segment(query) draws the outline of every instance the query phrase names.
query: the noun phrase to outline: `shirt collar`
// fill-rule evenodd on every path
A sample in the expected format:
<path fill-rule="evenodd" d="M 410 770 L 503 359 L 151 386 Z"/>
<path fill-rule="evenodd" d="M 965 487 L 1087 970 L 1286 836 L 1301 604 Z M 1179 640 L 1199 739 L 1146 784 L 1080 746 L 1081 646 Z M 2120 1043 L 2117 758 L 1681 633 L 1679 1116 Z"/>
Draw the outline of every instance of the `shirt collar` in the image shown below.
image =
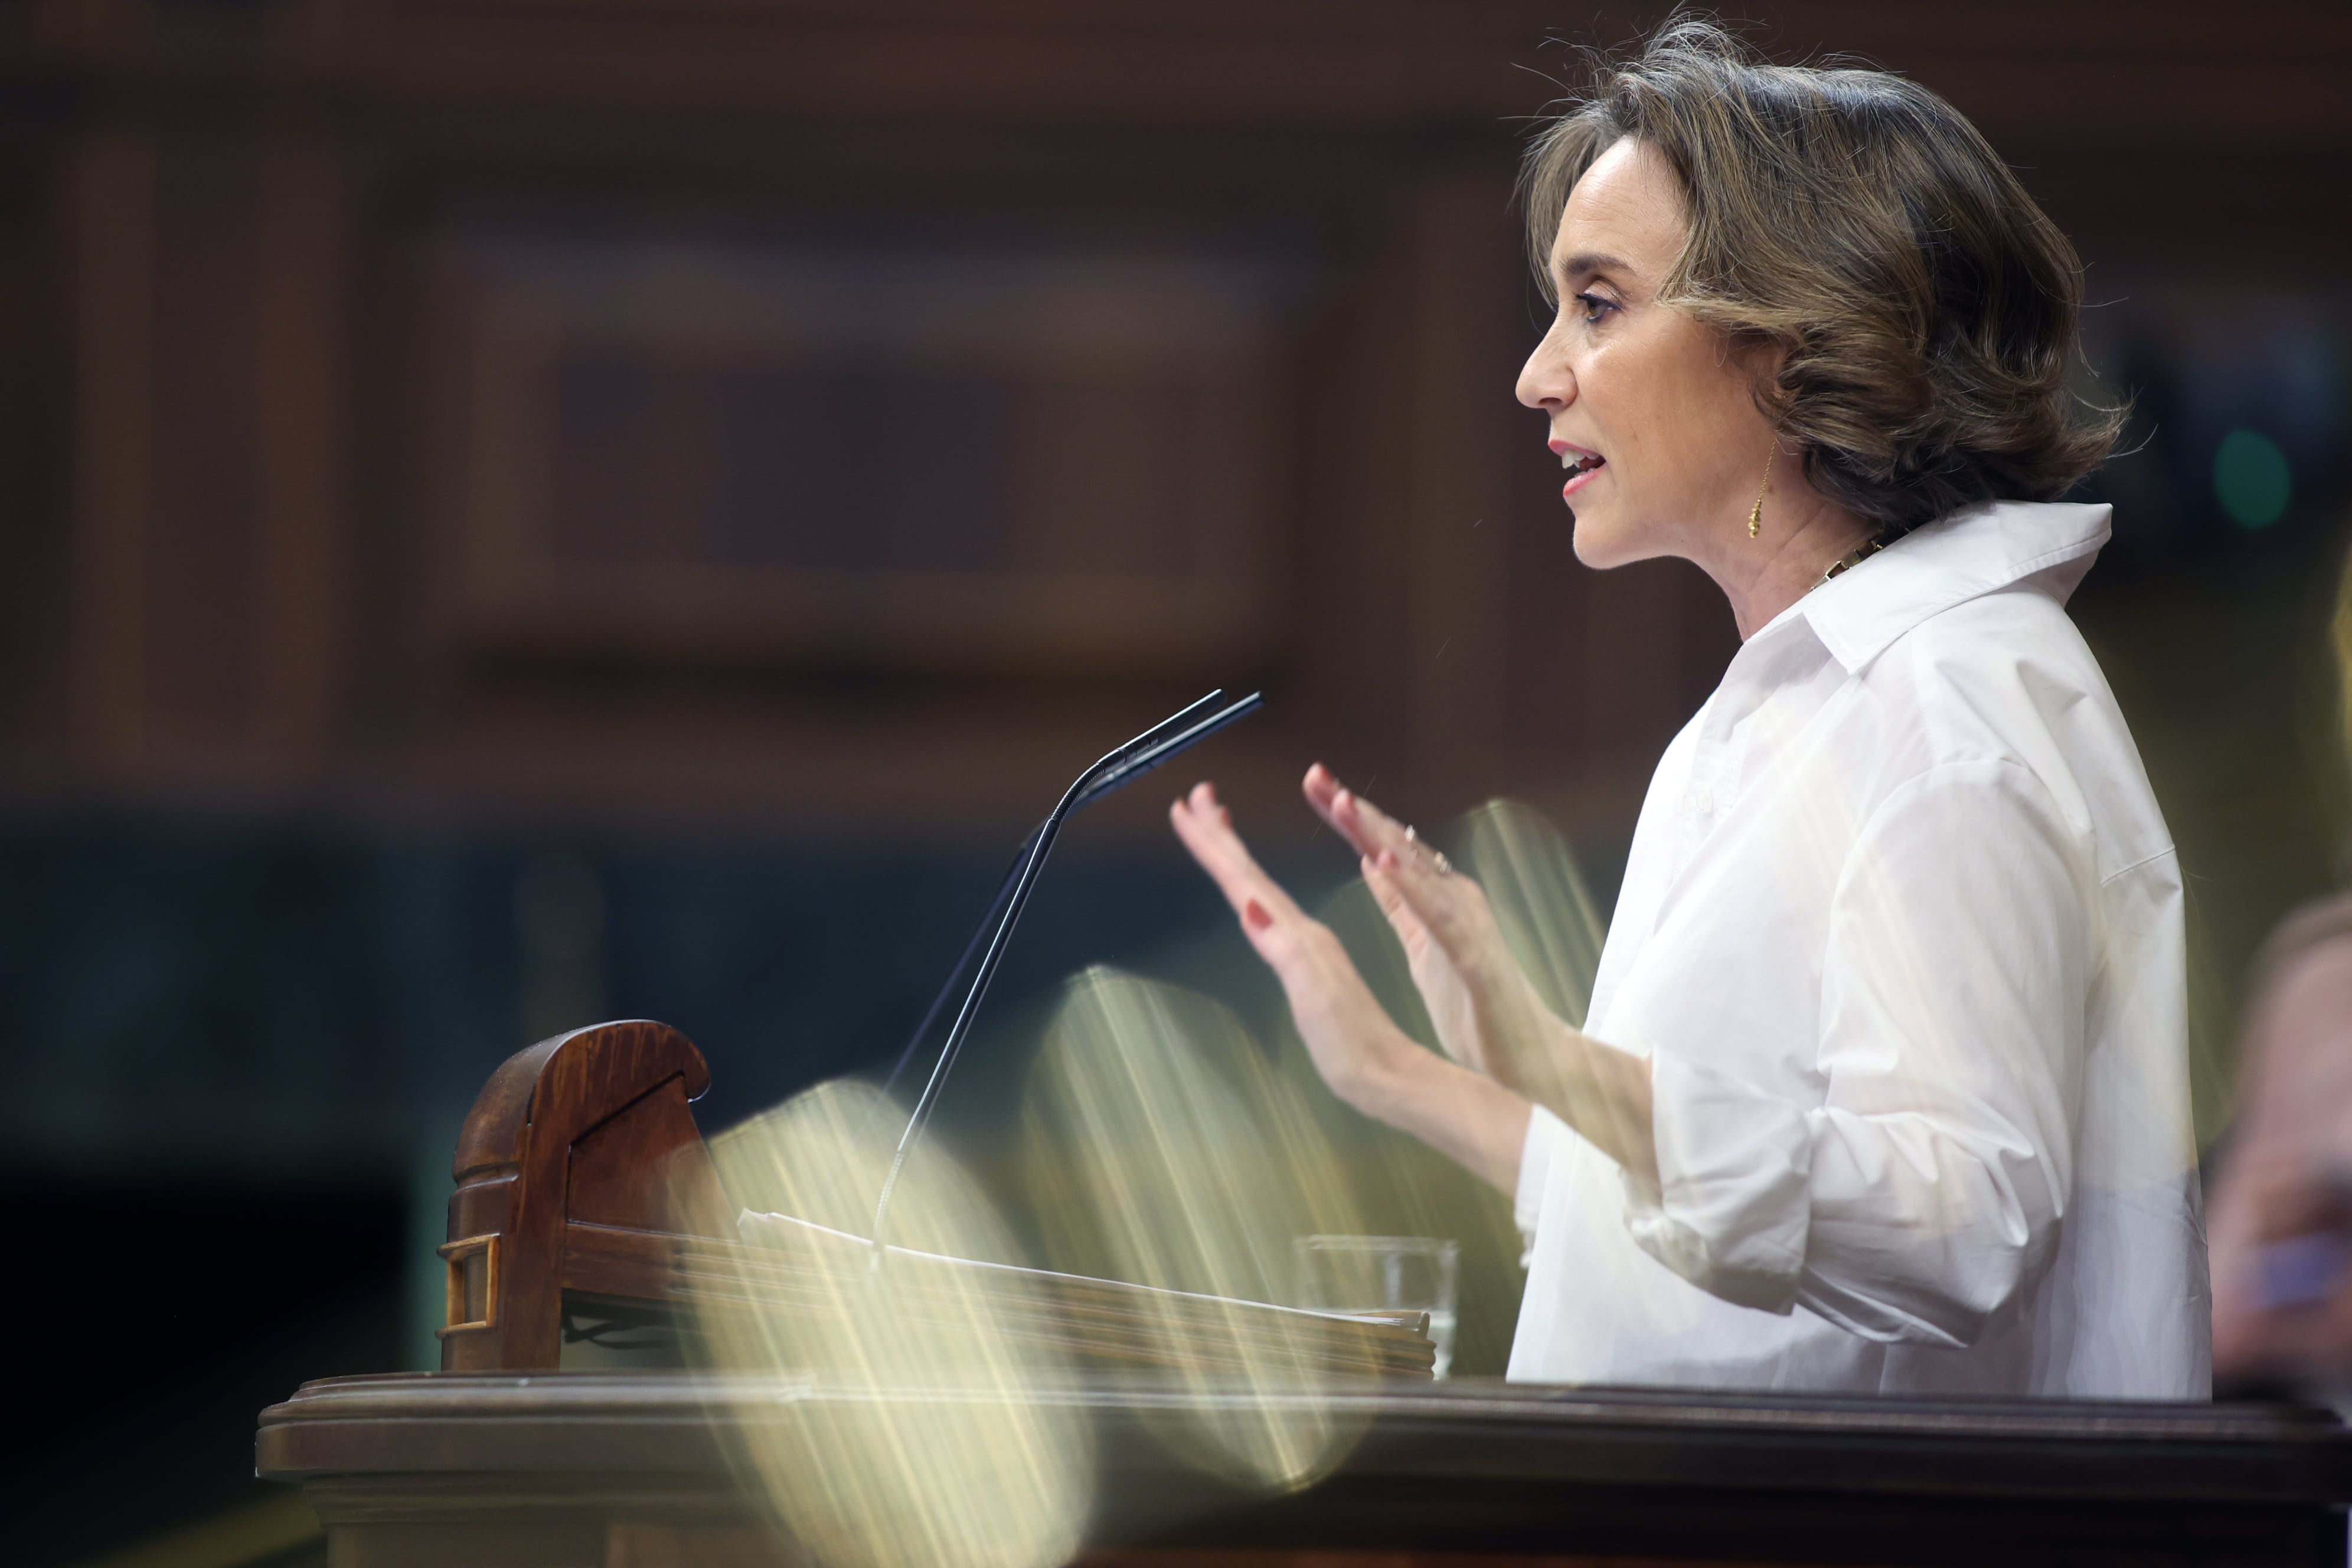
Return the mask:
<path fill-rule="evenodd" d="M 1822 644 L 1851 675 L 1867 665 L 1901 636 L 1937 614 L 1969 600 L 2034 578 L 2035 586 L 2063 605 L 2110 536 L 2111 508 L 2107 505 L 2002 501 L 1977 505 L 1916 528 L 1859 564 L 1804 595 L 1792 609 L 1802 615 Z"/>

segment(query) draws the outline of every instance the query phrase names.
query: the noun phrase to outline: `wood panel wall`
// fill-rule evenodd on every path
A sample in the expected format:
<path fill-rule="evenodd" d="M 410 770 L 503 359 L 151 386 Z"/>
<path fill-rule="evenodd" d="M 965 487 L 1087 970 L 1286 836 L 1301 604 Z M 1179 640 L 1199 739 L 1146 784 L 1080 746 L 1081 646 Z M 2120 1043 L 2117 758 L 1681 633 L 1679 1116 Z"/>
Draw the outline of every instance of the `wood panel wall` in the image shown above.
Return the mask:
<path fill-rule="evenodd" d="M 1733 643 L 1719 599 L 1679 566 L 1594 576 L 1573 563 L 1552 465 L 1509 383 L 1538 326 L 1508 199 L 1517 137 L 1570 61 L 1546 36 L 1620 38 L 1649 14 L 1491 0 L 1077 5 L 1074 0 L 29 0 L 0 15 L 0 780 L 19 802 L 77 798 L 929 829 L 1025 821 L 1085 760 L 1206 685 L 1265 686 L 1276 707 L 1214 760 L 1244 800 L 1272 800 L 1319 753 L 1417 813 L 1510 791 L 1602 832 L 1622 832 L 1657 749 L 1712 684 Z M 2177 274 L 2216 264 L 2282 278 L 2340 274 L 2352 20 L 2337 7 L 2241 5 L 2225 29 L 2186 4 L 1890 8 L 1829 3 L 1774 9 L 1767 37 L 1866 53 L 1948 91 L 2014 158 L 2098 266 Z"/>

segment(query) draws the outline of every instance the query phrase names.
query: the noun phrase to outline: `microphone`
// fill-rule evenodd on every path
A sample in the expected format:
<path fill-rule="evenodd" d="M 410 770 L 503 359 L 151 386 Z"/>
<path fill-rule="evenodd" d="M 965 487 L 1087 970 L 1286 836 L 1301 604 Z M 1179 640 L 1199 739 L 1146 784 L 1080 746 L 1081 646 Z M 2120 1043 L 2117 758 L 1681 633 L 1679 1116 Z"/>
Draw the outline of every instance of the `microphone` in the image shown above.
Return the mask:
<path fill-rule="evenodd" d="M 1076 804 L 1080 807 L 1125 786 L 1182 752 L 1264 708 L 1263 693 L 1254 693 L 1185 729 L 1131 752 L 1123 763 L 1098 777 L 1080 794 Z M 1215 690 L 1159 728 L 1163 731 L 1223 694 Z"/>
<path fill-rule="evenodd" d="M 878 1269 L 885 1249 L 885 1221 L 897 1185 L 966 1037 L 1046 857 L 1071 813 L 1107 795 L 1265 706 L 1262 693 L 1254 693 L 1202 718 L 1223 694 L 1221 688 L 1209 693 L 1097 761 L 1071 785 L 1048 816 L 1026 839 L 990 907 L 884 1085 L 885 1092 L 895 1084 L 985 939 L 979 968 L 898 1145 L 877 1202 L 871 1238 L 873 1266 Z"/>

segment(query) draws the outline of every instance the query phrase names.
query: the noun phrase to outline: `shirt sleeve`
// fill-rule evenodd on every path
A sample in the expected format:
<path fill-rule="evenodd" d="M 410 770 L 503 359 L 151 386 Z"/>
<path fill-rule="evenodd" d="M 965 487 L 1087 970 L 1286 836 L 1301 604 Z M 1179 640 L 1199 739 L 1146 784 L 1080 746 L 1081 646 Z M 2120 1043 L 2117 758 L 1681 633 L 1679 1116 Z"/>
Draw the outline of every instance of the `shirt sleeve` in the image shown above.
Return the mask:
<path fill-rule="evenodd" d="M 1780 1313 L 1800 1305 L 1867 1339 L 1962 1347 L 2036 1279 L 2051 1255 L 2070 1194 L 2092 949 L 2093 883 L 2086 858 L 2038 779 L 2013 763 L 1948 763 L 1900 785 L 1864 826 L 1835 887 L 1822 984 L 1819 1101 L 1801 1104 L 1664 1048 L 1653 1052 L 1654 1122 L 1660 1184 L 1625 1182 L 1631 1233 L 1653 1256 L 1714 1295 Z"/>

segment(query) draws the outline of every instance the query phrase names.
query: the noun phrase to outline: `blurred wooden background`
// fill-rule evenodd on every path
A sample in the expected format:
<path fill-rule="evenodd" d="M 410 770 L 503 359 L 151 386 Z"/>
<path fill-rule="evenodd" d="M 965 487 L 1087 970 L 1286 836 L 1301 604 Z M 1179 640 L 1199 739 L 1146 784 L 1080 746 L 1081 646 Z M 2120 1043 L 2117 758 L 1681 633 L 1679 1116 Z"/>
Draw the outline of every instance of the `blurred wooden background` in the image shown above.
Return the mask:
<path fill-rule="evenodd" d="M 1732 636 L 1710 589 L 1668 565 L 1595 580 L 1574 566 L 1537 424 L 1508 395 L 1537 318 L 1507 203 L 1517 138 L 1573 59 L 1546 36 L 1622 37 L 1649 15 L 1522 4 L 850 5 L 757 0 L 33 0 L 0 18 L 0 513 L 6 528 L 0 762 L 14 796 L 858 826 L 885 833 L 1024 821 L 1080 761 L 1199 687 L 1266 685 L 1276 707 L 1219 760 L 1244 800 L 1271 803 L 1320 753 L 1422 812 L 1512 791 L 1584 827 L 1620 831 L 1660 744 L 1712 684 Z M 1786 49 L 1857 51 L 1928 80 L 1978 120 L 2110 279 L 2158 268 L 2216 285 L 2343 275 L 2347 13 L 2121 5 L 1776 7 L 1762 36 Z"/>

